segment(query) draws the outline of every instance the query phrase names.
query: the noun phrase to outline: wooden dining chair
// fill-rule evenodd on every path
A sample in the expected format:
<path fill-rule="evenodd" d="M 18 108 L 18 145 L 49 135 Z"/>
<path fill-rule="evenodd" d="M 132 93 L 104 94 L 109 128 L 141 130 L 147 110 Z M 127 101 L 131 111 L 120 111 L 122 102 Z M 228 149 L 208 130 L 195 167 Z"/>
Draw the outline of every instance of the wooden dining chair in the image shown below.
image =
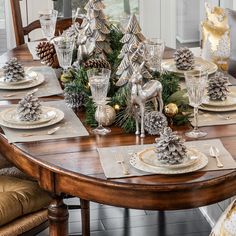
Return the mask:
<path fill-rule="evenodd" d="M 25 43 L 25 41 L 24 37 L 28 35 L 29 35 L 29 33 L 36 29 L 41 28 L 39 20 L 34 21 L 28 25 L 24 27 L 23 27 L 21 11 L 20 6 L 20 1 L 23 1 L 21 0 L 10 0 L 11 6 L 12 16 L 13 20 L 13 24 L 15 33 L 16 43 L 17 46 L 21 45 Z M 56 29 L 55 35 L 56 34 L 57 35 L 64 30 L 70 27 L 72 23 L 72 18 L 62 18 L 57 20 Z"/>

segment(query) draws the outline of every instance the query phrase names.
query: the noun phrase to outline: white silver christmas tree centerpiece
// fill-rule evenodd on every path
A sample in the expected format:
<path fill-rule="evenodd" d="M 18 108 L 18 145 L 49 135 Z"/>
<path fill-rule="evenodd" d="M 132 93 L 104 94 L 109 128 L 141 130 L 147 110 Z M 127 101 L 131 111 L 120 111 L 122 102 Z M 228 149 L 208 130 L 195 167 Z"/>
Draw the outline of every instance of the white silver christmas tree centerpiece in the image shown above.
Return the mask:
<path fill-rule="evenodd" d="M 164 129 L 168 124 L 167 119 L 163 113 L 157 111 L 153 111 L 146 114 L 145 113 L 144 120 L 144 127 L 147 132 L 151 135 L 159 135 Z"/>
<path fill-rule="evenodd" d="M 189 70 L 193 69 L 195 61 L 194 59 L 194 55 L 190 49 L 186 47 L 181 48 L 177 49 L 175 53 L 174 54 L 174 59 L 176 64 L 176 68 L 180 70 Z"/>
<path fill-rule="evenodd" d="M 23 66 L 18 62 L 17 58 L 11 58 L 5 65 L 3 68 L 4 76 L 4 81 L 7 82 L 16 82 L 24 79 L 25 75 L 25 72 Z"/>
<path fill-rule="evenodd" d="M 161 132 L 159 140 L 156 140 L 156 149 L 157 157 L 160 162 L 164 164 L 174 165 L 177 164 L 181 164 L 187 156 L 187 149 L 185 145 L 184 146 L 184 142 L 175 132 L 174 133 L 170 127 L 166 127 L 163 132 Z"/>
<path fill-rule="evenodd" d="M 125 30 L 124 35 L 121 40 L 121 43 L 123 43 L 123 46 L 119 55 L 119 56 L 122 60 L 119 66 L 116 74 L 120 77 L 116 85 L 121 86 L 125 84 L 131 76 L 133 72 L 132 67 L 130 60 L 130 58 L 137 48 L 131 46 L 133 46 L 133 45 L 137 47 L 138 43 L 146 41 L 144 36 L 141 32 L 141 28 L 135 15 L 133 13 L 130 18 L 127 26 Z"/>
<path fill-rule="evenodd" d="M 33 93 L 28 93 L 18 104 L 17 109 L 17 113 L 19 120 L 24 121 L 36 121 L 40 119 L 42 113 L 41 104 L 37 97 L 34 96 Z"/>
<path fill-rule="evenodd" d="M 222 101 L 226 100 L 229 92 L 228 87 L 228 78 L 225 74 L 221 72 L 217 72 L 215 75 L 210 78 L 208 82 L 207 93 L 208 95 L 210 100 L 217 101 Z"/>

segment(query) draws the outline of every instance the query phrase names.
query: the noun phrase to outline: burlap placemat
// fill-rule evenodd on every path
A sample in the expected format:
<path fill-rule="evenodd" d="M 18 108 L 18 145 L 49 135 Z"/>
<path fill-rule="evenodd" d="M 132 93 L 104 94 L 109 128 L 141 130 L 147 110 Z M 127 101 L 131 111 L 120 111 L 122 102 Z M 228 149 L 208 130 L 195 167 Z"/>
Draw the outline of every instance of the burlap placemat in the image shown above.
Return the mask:
<path fill-rule="evenodd" d="M 154 146 L 154 144 L 149 145 L 142 145 L 122 146 L 103 148 L 97 148 L 99 154 L 100 160 L 104 173 L 107 178 L 122 178 L 136 176 L 153 175 L 153 173 L 147 173 L 137 169 L 130 165 L 129 161 L 131 153 L 140 151 L 148 147 Z M 231 155 L 225 148 L 222 143 L 219 139 L 213 139 L 211 140 L 207 140 L 186 142 L 186 146 L 194 147 L 209 157 L 209 161 L 207 166 L 200 171 L 224 170 L 229 169 L 236 169 L 236 163 Z M 220 151 L 220 159 L 224 166 L 223 168 L 218 168 L 216 165 L 216 160 L 209 156 L 209 150 L 210 146 L 216 146 Z M 128 167 L 129 175 L 124 175 L 123 170 L 121 166 L 117 161 L 120 157 L 121 155 L 124 160 L 126 166 Z"/>
<path fill-rule="evenodd" d="M 82 136 L 88 136 L 89 134 L 88 132 L 80 120 L 70 108 L 68 108 L 64 101 L 51 101 L 49 102 L 43 102 L 42 105 L 45 106 L 54 107 L 59 109 L 64 112 L 65 117 L 62 121 L 58 123 L 48 127 L 35 129 L 26 130 L 22 129 L 17 129 L 7 128 L 2 126 L 2 128 L 9 142 L 9 143 L 18 142 L 27 142 L 47 140 L 53 139 L 53 140 L 57 139 L 70 138 Z M 52 135 L 48 135 L 47 132 L 53 128 L 60 126 L 62 127 Z M 31 133 L 35 134 L 33 136 L 25 137 L 25 134 L 33 134 Z M 5 106 L 1 108 L 1 110 L 9 107 L 11 106 Z"/>
<path fill-rule="evenodd" d="M 40 85 L 39 86 L 27 89 L 17 90 L 6 90 L 0 89 L 0 100 L 15 99 L 20 99 L 24 97 L 28 92 L 34 90 L 32 89 L 38 88 L 38 91 L 34 94 L 38 97 L 45 97 L 54 95 L 58 95 L 63 93 L 63 91 L 58 80 L 55 72 L 52 68 L 44 66 L 40 67 L 35 67 L 27 68 L 30 70 L 41 73 L 44 75 L 45 81 Z"/>

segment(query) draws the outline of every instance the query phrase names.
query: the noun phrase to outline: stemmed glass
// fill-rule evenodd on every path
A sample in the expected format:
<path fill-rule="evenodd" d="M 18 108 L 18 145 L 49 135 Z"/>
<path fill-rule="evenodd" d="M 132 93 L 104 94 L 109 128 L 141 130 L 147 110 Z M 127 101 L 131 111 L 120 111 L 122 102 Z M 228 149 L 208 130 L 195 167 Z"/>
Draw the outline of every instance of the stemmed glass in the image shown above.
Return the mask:
<path fill-rule="evenodd" d="M 204 94 L 207 83 L 208 76 L 208 72 L 200 67 L 198 68 L 197 68 L 193 71 L 186 71 L 185 74 L 185 80 L 189 99 L 190 105 L 194 107 L 194 118 L 195 122 L 194 129 L 184 134 L 188 137 L 193 138 L 198 138 L 206 136 L 207 134 L 206 132 L 199 130 L 198 125 L 198 109 L 199 105 L 201 105 L 204 98 Z"/>
<path fill-rule="evenodd" d="M 56 23 L 57 19 L 58 11 L 54 10 L 47 10 L 39 12 L 39 18 L 43 35 L 49 42 L 52 38 L 53 38 L 55 33 Z"/>
<path fill-rule="evenodd" d="M 111 73 L 111 71 L 107 69 L 92 69 L 87 71 L 87 73 L 91 90 L 93 100 L 96 105 L 97 105 L 98 113 L 99 114 L 103 111 L 103 107 L 106 103 L 106 99 L 109 85 L 109 80 Z M 111 131 L 109 128 L 105 128 L 102 126 L 101 119 L 98 118 L 98 126 L 97 128 L 92 130 L 95 134 L 105 135 Z"/>
<path fill-rule="evenodd" d="M 161 64 L 164 52 L 165 46 L 165 44 L 163 40 L 156 38 L 152 38 L 154 39 L 147 40 L 145 44 L 146 46 L 146 58 L 150 65 L 152 70 L 156 71 L 161 72 Z"/>
<path fill-rule="evenodd" d="M 60 36 L 55 38 L 54 37 L 53 41 L 56 51 L 58 59 L 59 64 L 63 69 L 65 73 L 71 66 L 75 40 L 74 41 L 74 37 Z"/>

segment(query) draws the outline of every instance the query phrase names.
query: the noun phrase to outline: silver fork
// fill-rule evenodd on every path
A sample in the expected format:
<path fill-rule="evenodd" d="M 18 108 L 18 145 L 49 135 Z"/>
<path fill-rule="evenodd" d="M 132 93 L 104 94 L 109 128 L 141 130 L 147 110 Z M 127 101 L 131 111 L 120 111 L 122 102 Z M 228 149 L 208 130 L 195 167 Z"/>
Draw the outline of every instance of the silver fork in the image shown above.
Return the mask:
<path fill-rule="evenodd" d="M 40 135 L 52 135 L 59 130 L 62 126 L 58 126 L 49 130 L 44 133 L 33 133 L 23 134 L 20 136 L 24 137 L 28 137 Z"/>
<path fill-rule="evenodd" d="M 219 149 L 217 147 L 211 146 L 209 152 L 210 156 L 216 159 L 216 163 L 218 168 L 223 168 L 224 166 L 221 162 L 219 158 L 220 154 Z"/>
<path fill-rule="evenodd" d="M 127 166 L 124 161 L 124 159 L 120 154 L 117 159 L 117 163 L 121 165 L 123 172 L 124 175 L 129 175 L 130 174 Z"/>

